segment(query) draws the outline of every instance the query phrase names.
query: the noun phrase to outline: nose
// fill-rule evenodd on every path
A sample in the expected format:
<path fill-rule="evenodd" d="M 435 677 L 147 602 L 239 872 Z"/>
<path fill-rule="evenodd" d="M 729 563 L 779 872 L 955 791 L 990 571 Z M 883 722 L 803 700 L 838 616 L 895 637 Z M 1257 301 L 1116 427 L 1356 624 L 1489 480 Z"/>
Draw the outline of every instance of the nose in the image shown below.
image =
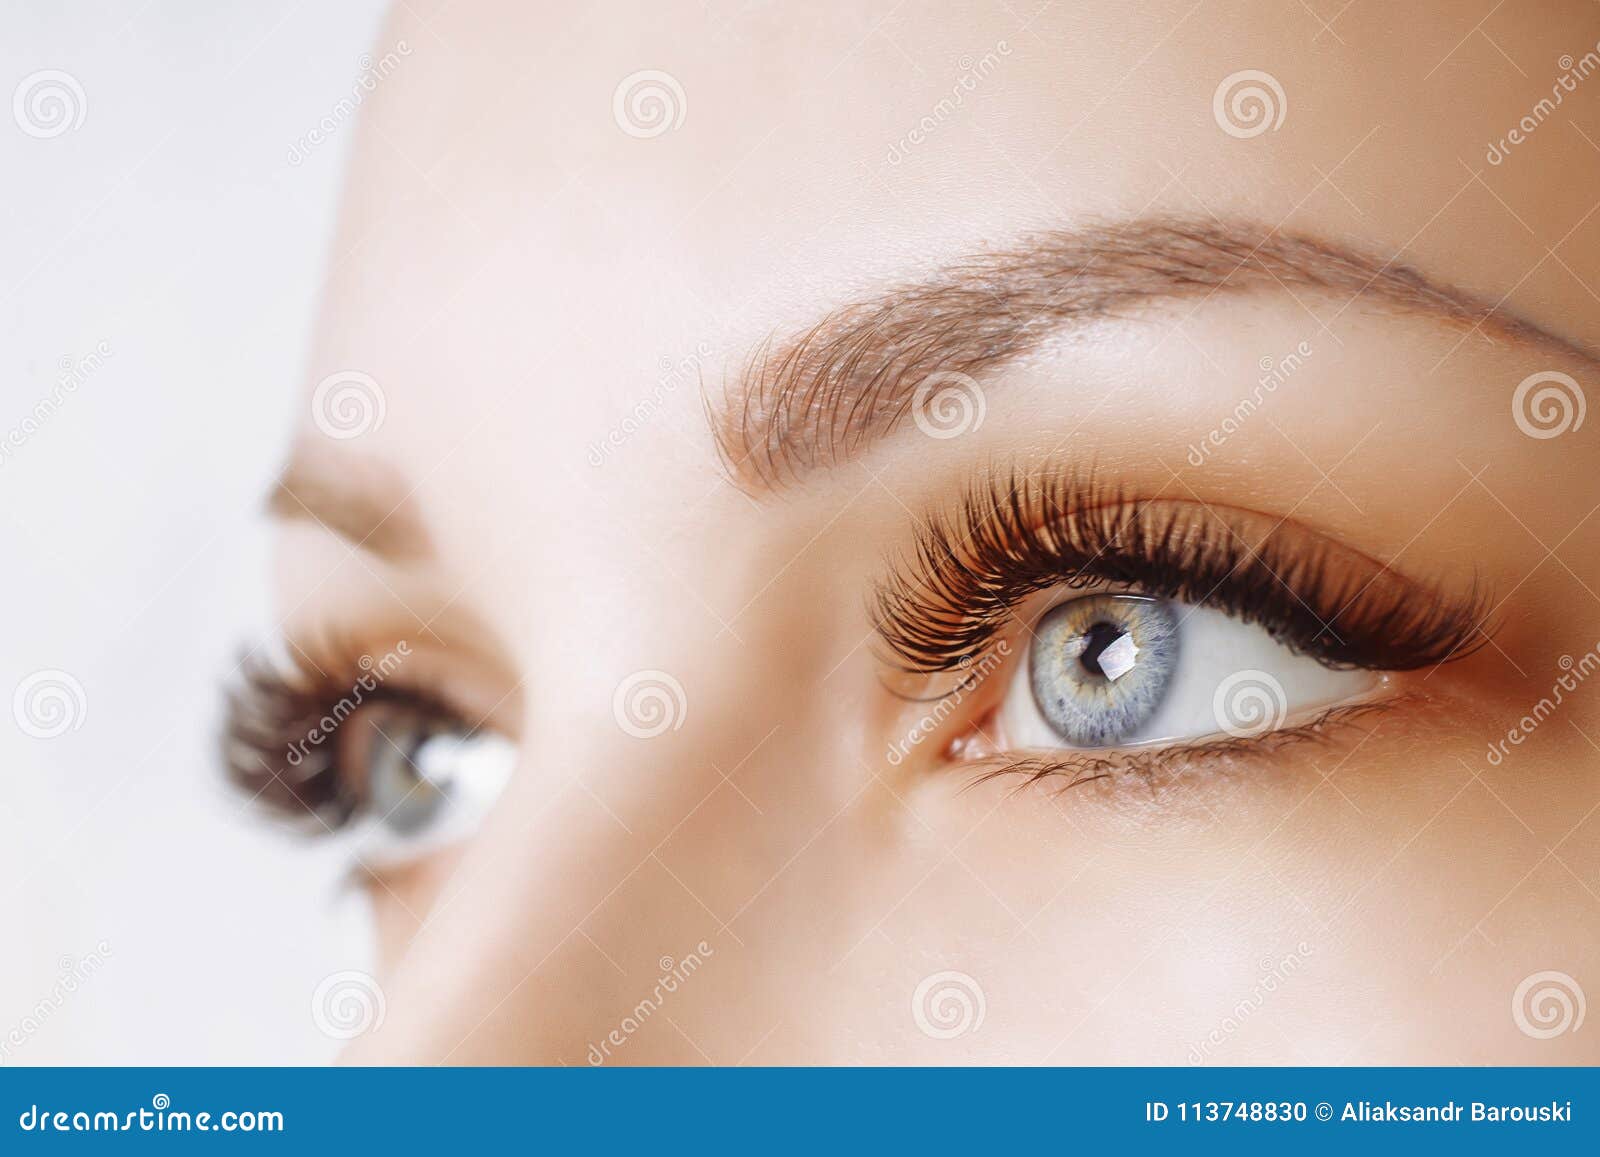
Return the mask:
<path fill-rule="evenodd" d="M 862 856 L 883 834 L 843 704 L 852 700 L 826 677 L 838 663 L 838 642 L 790 615 L 762 615 L 757 608 L 729 631 L 641 631 L 651 642 L 621 649 L 606 662 L 573 663 L 581 630 L 553 634 L 530 684 L 518 770 L 505 794 L 467 849 L 399 962 L 381 978 L 386 1010 L 382 1023 L 347 1050 L 350 1063 L 736 1063 L 784 1013 L 848 948 L 849 921 L 828 920 L 860 902 L 856 884 L 868 874 Z M 793 598 L 782 582 L 766 598 Z"/>

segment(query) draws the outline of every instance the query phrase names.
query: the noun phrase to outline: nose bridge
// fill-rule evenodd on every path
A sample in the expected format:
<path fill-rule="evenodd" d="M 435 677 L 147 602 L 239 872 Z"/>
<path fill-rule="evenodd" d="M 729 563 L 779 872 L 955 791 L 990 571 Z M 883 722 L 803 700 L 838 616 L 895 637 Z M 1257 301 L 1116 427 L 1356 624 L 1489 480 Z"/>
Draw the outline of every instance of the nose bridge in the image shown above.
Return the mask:
<path fill-rule="evenodd" d="M 849 944 L 795 946 L 759 931 L 780 912 L 833 910 L 851 902 L 849 857 L 863 817 L 860 698 L 870 684 L 864 621 L 844 613 L 840 579 L 815 540 L 727 489 L 696 506 L 670 507 L 619 461 L 602 467 L 594 489 L 569 496 L 546 532 L 547 558 L 560 558 L 528 593 L 519 766 L 506 792 L 469 845 L 392 975 L 383 979 L 389 1003 L 385 1023 L 353 1048 L 352 1061 L 580 1061 L 587 1042 L 636 1001 L 641 978 L 656 976 L 660 961 L 694 954 L 713 961 L 674 1014 L 686 1026 L 693 1002 L 714 991 L 758 1003 L 780 1003 L 785 979 L 820 956 L 840 958 Z M 635 1063 L 680 1040 L 666 1033 L 665 1044 L 633 1040 L 626 1057 Z"/>
<path fill-rule="evenodd" d="M 803 841 L 789 838 L 789 816 L 804 813 L 807 825 L 833 807 L 827 786 L 811 792 L 817 765 L 841 760 L 822 740 L 838 733 L 825 719 L 827 698 L 815 692 L 828 649 L 757 604 L 734 621 L 702 609 L 673 611 L 683 592 L 653 580 L 612 595 L 611 611 L 642 626 L 622 632 L 624 643 L 573 616 L 546 632 L 530 664 L 519 766 L 504 795 L 464 854 L 397 968 L 386 979 L 386 1023 L 351 1050 L 351 1061 L 576 1060 L 613 1010 L 630 1006 L 634 987 L 664 959 L 713 956 L 725 975 L 746 946 L 738 927 L 745 912 Z M 634 1046 L 629 1059 L 648 1057 L 648 1047 Z M 502 1020 L 516 1032 L 492 1031 Z"/>
<path fill-rule="evenodd" d="M 692 772 L 711 764 L 689 753 L 691 738 L 659 736 L 629 754 L 622 742 L 599 734 L 586 757 L 570 738 L 559 746 L 566 754 L 553 758 L 528 747 L 504 796 L 459 861 L 394 971 L 383 979 L 387 1002 L 386 1022 L 353 1049 L 350 1060 L 430 1064 L 447 1061 L 564 1059 L 582 1009 L 608 1005 L 627 950 L 614 929 L 662 918 L 666 910 L 654 851 L 667 833 L 650 817 L 688 814 L 705 778 Z M 515 1034 L 478 1032 L 499 1016 L 518 1026 Z M 618 798 L 623 778 L 636 778 L 639 796 Z"/>

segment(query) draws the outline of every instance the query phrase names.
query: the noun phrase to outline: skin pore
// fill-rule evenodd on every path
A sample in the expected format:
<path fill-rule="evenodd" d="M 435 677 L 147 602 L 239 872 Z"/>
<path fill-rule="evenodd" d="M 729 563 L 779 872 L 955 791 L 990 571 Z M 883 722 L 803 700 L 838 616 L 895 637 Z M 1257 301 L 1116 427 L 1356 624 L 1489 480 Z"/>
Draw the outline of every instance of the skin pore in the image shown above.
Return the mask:
<path fill-rule="evenodd" d="M 347 1054 L 356 1063 L 586 1063 L 606 1040 L 605 1063 L 1595 1063 L 1594 1034 L 1529 1035 L 1511 1011 L 1518 984 L 1544 970 L 1600 986 L 1600 685 L 1581 685 L 1497 763 L 1485 756 L 1600 640 L 1600 520 L 1594 427 L 1533 438 L 1512 415 L 1518 383 L 1545 371 L 1600 383 L 1600 113 L 1582 89 L 1497 165 L 1484 153 L 1600 35 L 1591 4 L 1479 19 L 1447 5 L 1321 11 L 1271 4 L 648 6 L 596 13 L 493 4 L 401 5 L 380 37 L 411 51 L 365 104 L 308 381 L 357 370 L 382 389 L 383 421 L 355 438 L 329 438 L 308 410 L 272 510 L 283 519 L 276 583 L 286 639 L 320 658 L 330 638 L 372 657 L 409 645 L 395 681 L 517 745 L 513 776 L 474 836 L 371 880 L 387 1013 Z M 1289 744 L 1265 736 L 1122 767 L 1062 791 L 1073 776 L 1006 774 L 999 705 L 1025 671 L 1031 624 L 1072 591 L 1032 588 L 997 628 L 1001 659 L 907 673 L 874 615 L 874 595 L 905 573 L 929 518 L 957 519 L 973 489 L 1088 472 L 1122 499 L 1165 504 L 1241 547 L 1238 573 L 1270 555 L 1294 599 L 1315 604 L 1284 561 L 1316 555 L 1343 599 L 1317 613 L 1341 630 L 1377 604 L 1466 606 L 1474 627 L 1448 660 L 1377 674 L 1359 712 Z M 1218 84 L 1245 68 L 1270 72 L 1284 90 L 1284 123 L 1253 137 L 1225 133 L 1212 111 Z M 620 129 L 612 91 L 640 69 L 668 72 L 682 89 L 683 124 L 647 138 Z M 665 672 L 682 692 L 673 727 L 643 739 L 617 723 L 617 689 L 637 672 Z M 957 437 L 930 436 L 918 421 L 916 387 L 940 373 L 982 411 Z M 925 982 L 947 972 L 982 1016 L 957 1036 L 928 1031 Z M 656 985 L 693 956 L 697 967 L 663 995 Z"/>

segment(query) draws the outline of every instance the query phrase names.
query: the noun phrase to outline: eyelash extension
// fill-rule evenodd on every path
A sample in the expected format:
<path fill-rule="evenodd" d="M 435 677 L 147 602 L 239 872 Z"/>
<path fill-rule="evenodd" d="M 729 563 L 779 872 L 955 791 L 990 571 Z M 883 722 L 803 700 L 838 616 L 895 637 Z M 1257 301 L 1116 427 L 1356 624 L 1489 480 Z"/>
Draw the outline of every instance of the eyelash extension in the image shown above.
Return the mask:
<path fill-rule="evenodd" d="M 1350 552 L 1314 535 L 1273 530 L 1252 548 L 1206 507 L 1176 499 L 1136 499 L 1098 482 L 1092 472 L 1050 471 L 1035 479 L 1013 470 L 970 485 L 953 512 L 935 512 L 919 522 L 909 557 L 900 559 L 874 591 L 868 612 L 897 669 L 917 676 L 948 672 L 985 654 L 1027 595 L 1054 587 L 1081 588 L 1104 583 L 1128 585 L 1147 595 L 1213 607 L 1260 627 L 1292 650 L 1332 668 L 1411 670 L 1465 657 L 1489 640 L 1484 621 L 1487 598 L 1475 581 L 1466 598 L 1452 598 L 1374 565 L 1370 575 L 1350 571 Z"/>
<path fill-rule="evenodd" d="M 340 642 L 320 648 L 316 663 L 298 650 L 283 660 L 252 656 L 241 661 L 239 682 L 227 694 L 221 745 L 226 778 L 260 805 L 313 835 L 344 827 L 364 804 L 363 788 L 340 765 L 341 729 L 355 712 L 377 704 L 397 706 L 426 721 L 442 723 L 454 720 L 457 714 L 428 694 L 382 682 L 367 691 L 360 683 L 373 661 L 361 650 Z"/>

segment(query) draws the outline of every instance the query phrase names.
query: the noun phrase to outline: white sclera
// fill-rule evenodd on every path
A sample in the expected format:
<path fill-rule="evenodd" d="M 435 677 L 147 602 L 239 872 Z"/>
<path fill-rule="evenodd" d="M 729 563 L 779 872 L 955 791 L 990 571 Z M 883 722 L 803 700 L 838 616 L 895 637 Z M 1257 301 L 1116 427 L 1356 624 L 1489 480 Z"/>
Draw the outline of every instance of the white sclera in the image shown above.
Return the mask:
<path fill-rule="evenodd" d="M 1160 703 L 1146 724 L 1115 746 L 1120 747 L 1195 740 L 1228 732 L 1218 708 L 1219 691 L 1230 678 L 1246 677 L 1251 684 L 1262 687 L 1266 703 L 1282 702 L 1282 717 L 1272 720 L 1276 726 L 1314 710 L 1361 698 L 1380 684 L 1381 676 L 1362 670 L 1332 670 L 1306 656 L 1295 654 L 1261 628 L 1210 608 L 1173 604 L 1179 620 L 1178 661 Z M 1026 654 L 1018 664 L 998 715 L 1004 746 L 1013 749 L 1071 748 L 1040 714 L 1030 685 L 1029 662 Z M 1113 675 L 1106 661 L 1121 643 L 1121 639 L 1101 655 L 1103 670 Z M 1135 655 L 1112 659 L 1113 664 L 1139 661 Z M 1129 668 L 1123 665 L 1113 678 Z M 1269 706 L 1271 717 L 1280 714 Z"/>
<path fill-rule="evenodd" d="M 351 834 L 355 853 L 361 863 L 374 867 L 395 867 L 464 841 L 473 834 L 502 793 L 515 768 L 517 753 L 515 744 L 497 733 L 481 730 L 470 737 L 454 732 L 427 737 L 417 748 L 412 759 L 418 773 L 445 795 L 439 814 L 418 832 L 403 835 L 385 823 L 381 814 L 362 817 Z"/>

